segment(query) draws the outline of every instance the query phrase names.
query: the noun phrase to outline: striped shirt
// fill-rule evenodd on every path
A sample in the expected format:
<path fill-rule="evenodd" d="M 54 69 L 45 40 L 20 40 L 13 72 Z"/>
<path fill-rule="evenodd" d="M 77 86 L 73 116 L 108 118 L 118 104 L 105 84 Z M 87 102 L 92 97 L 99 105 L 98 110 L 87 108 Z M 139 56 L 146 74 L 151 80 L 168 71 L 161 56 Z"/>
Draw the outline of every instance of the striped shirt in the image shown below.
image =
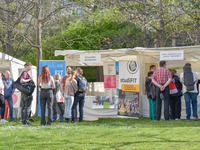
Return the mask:
<path fill-rule="evenodd" d="M 152 80 L 153 79 L 159 84 L 164 84 L 169 80 L 167 79 L 172 78 L 171 74 L 169 70 L 163 67 L 158 68 L 160 69 L 155 70 L 152 76 Z"/>

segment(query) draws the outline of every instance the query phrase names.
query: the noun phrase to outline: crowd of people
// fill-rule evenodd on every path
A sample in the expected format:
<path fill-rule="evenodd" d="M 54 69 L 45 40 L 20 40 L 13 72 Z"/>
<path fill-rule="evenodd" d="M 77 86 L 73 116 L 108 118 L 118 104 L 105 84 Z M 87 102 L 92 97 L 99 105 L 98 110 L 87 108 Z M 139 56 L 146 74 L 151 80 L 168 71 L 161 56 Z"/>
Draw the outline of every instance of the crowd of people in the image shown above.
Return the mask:
<path fill-rule="evenodd" d="M 183 68 L 183 72 L 180 74 L 180 78 L 177 74 L 177 71 L 174 69 L 169 70 L 167 67 L 166 61 L 160 61 L 158 70 L 155 65 L 151 65 L 150 67 L 150 71 L 148 73 L 145 84 L 146 88 L 147 97 L 149 100 L 149 118 L 152 120 L 159 120 L 161 119 L 161 115 L 162 101 L 164 101 L 164 118 L 167 122 L 169 119 L 176 120 L 180 120 L 181 118 L 181 97 L 184 95 L 186 111 L 186 120 L 190 122 L 191 116 L 191 105 L 192 103 L 193 114 L 194 120 L 198 121 L 197 102 L 197 95 L 198 91 L 197 88 L 198 78 L 196 73 L 192 71 L 191 64 L 187 62 Z"/>
<path fill-rule="evenodd" d="M 181 97 L 184 95 L 186 111 L 186 120 L 189 121 L 191 117 L 191 105 L 192 103 L 193 115 L 194 119 L 198 120 L 197 104 L 197 100 L 198 86 L 197 87 L 198 79 L 197 74 L 193 72 L 190 63 L 186 63 L 180 76 L 177 75 L 177 71 L 174 69 L 169 70 L 167 67 L 166 61 L 160 61 L 158 70 L 155 65 L 151 65 L 147 76 L 145 85 L 146 89 L 147 97 L 149 100 L 149 118 L 152 120 L 160 120 L 161 116 L 162 102 L 164 102 L 164 119 L 168 121 L 170 119 L 177 120 L 181 120 Z M 59 120 L 60 122 L 73 123 L 77 121 L 82 122 L 83 118 L 83 112 L 85 93 L 87 89 L 87 81 L 83 75 L 83 70 L 79 67 L 73 70 L 68 65 L 66 68 L 66 76 L 63 77 L 60 84 L 61 76 L 55 73 L 54 78 L 51 74 L 47 65 L 42 67 L 41 73 L 38 78 L 38 82 L 37 84 L 40 89 L 41 122 L 41 125 L 51 125 L 53 121 Z M 5 100 L 7 100 L 9 107 L 10 121 L 15 121 L 13 114 L 13 102 L 12 95 L 15 91 L 14 82 L 13 78 L 10 77 L 10 73 L 7 69 L 4 74 L 0 75 L 0 98 L 1 118 L 1 122 L 9 122 L 4 119 L 5 107 Z M 23 125 L 31 125 L 29 121 L 31 112 L 31 106 L 33 98 L 32 94 L 28 95 L 25 93 L 21 92 L 21 120 Z M 27 73 L 31 70 L 32 64 L 28 62 L 24 66 L 24 70 L 20 76 L 20 83 L 23 84 L 28 83 L 32 81 L 32 77 Z M 79 119 L 77 119 L 77 105 L 79 105 Z M 46 105 L 48 110 L 48 119 L 46 122 Z M 57 116 L 59 113 L 59 117 Z"/>
<path fill-rule="evenodd" d="M 41 117 L 41 125 L 51 125 L 53 121 L 55 121 L 59 118 L 59 121 L 62 122 L 70 123 L 70 122 L 74 123 L 77 121 L 82 123 L 83 117 L 83 112 L 85 93 L 87 89 L 87 81 L 85 77 L 83 77 L 83 70 L 79 67 L 74 70 L 72 70 L 70 66 L 66 66 L 66 76 L 62 78 L 62 82 L 60 84 L 61 77 L 59 74 L 55 74 L 54 77 L 51 75 L 49 69 L 47 65 L 42 67 L 41 73 L 38 78 L 38 82 L 37 84 L 40 89 L 40 95 Z M 10 115 L 10 121 L 16 121 L 13 117 L 13 105 L 12 94 L 16 91 L 13 85 L 14 81 L 10 76 L 10 72 L 6 71 L 2 77 L 0 77 L 0 96 L 1 118 L 1 122 L 9 122 L 4 119 L 5 107 L 5 100 L 7 100 L 9 105 Z M 31 106 L 33 98 L 32 94 L 28 95 L 21 91 L 21 120 L 23 125 L 31 125 L 29 121 L 31 112 Z M 32 79 L 27 72 L 31 70 L 32 64 L 28 62 L 24 66 L 24 70 L 20 76 L 20 83 L 23 84 L 29 83 Z M 77 105 L 79 105 L 79 119 L 77 119 Z M 48 115 L 47 113 L 48 118 L 46 123 L 46 107 L 47 105 Z M 69 119 L 71 115 L 71 120 Z M 59 114 L 59 117 L 56 116 Z"/>

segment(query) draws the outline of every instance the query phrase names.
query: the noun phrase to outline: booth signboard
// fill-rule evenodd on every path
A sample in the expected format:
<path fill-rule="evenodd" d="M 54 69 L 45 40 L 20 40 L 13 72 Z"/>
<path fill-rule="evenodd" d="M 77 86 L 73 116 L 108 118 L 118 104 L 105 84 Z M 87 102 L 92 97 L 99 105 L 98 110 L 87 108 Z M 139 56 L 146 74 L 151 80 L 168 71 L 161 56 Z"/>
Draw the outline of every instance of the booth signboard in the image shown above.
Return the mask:
<path fill-rule="evenodd" d="M 140 78 L 139 73 L 140 73 L 139 62 L 137 61 L 120 61 L 119 64 L 119 100 L 118 111 L 118 115 L 129 116 L 133 117 L 134 116 L 139 116 L 139 88 L 139 82 Z"/>
<path fill-rule="evenodd" d="M 178 50 L 180 51 L 160 51 L 160 60 L 184 60 L 184 51 L 182 50 Z"/>
<path fill-rule="evenodd" d="M 80 63 L 100 63 L 101 61 L 101 54 L 81 54 L 80 57 Z"/>

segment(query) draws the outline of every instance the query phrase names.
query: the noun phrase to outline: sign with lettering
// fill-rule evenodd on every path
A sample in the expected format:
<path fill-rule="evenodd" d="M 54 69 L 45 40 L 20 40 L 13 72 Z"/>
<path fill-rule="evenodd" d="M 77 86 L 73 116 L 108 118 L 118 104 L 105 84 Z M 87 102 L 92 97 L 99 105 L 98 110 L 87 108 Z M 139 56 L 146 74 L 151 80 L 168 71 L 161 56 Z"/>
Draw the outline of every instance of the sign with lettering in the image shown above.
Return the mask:
<path fill-rule="evenodd" d="M 119 89 L 122 89 L 124 91 L 139 92 L 139 62 L 137 61 L 120 61 L 119 64 Z"/>
<path fill-rule="evenodd" d="M 139 94 L 140 88 L 139 83 L 140 77 L 140 69 L 139 62 L 137 61 L 119 61 L 119 96 L 118 115 L 124 116 L 137 117 L 138 117 L 140 113 L 139 104 Z"/>
<path fill-rule="evenodd" d="M 160 51 L 160 60 L 184 60 L 184 51 L 182 50 L 178 50 L 180 51 Z"/>
<path fill-rule="evenodd" d="M 80 57 L 80 63 L 100 63 L 101 61 L 101 54 L 81 54 Z"/>

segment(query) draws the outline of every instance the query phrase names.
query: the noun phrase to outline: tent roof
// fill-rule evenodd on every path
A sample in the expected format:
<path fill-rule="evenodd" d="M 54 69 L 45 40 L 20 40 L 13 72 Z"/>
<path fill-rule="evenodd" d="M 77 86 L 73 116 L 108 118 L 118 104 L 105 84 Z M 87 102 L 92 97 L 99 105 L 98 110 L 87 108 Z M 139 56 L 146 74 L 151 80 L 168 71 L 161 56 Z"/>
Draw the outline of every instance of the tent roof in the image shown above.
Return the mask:
<path fill-rule="evenodd" d="M 69 62 L 69 65 L 75 66 L 78 65 L 89 65 L 97 66 L 102 65 L 103 62 L 107 61 L 111 61 L 128 60 L 133 59 L 134 57 L 137 59 L 136 55 L 151 56 L 155 59 L 159 61 L 160 59 L 160 51 L 168 51 L 183 50 L 184 52 L 184 60 L 191 61 L 199 61 L 200 59 L 200 45 L 196 45 L 198 46 L 193 46 L 173 47 L 169 47 L 149 48 L 138 47 L 134 48 L 119 49 L 99 50 L 56 50 L 55 52 L 55 56 L 61 55 L 65 56 L 65 60 Z M 95 64 L 82 64 L 78 61 L 80 61 L 80 54 L 101 54 L 101 63 Z"/>
<path fill-rule="evenodd" d="M 5 68 L 5 69 L 9 68 L 10 65 L 11 64 L 7 63 L 11 61 L 16 63 L 19 64 L 23 65 L 26 63 L 22 61 L 9 55 L 5 54 L 0 52 L 0 56 L 1 68 Z M 36 66 L 31 66 L 34 68 L 36 68 Z"/>

